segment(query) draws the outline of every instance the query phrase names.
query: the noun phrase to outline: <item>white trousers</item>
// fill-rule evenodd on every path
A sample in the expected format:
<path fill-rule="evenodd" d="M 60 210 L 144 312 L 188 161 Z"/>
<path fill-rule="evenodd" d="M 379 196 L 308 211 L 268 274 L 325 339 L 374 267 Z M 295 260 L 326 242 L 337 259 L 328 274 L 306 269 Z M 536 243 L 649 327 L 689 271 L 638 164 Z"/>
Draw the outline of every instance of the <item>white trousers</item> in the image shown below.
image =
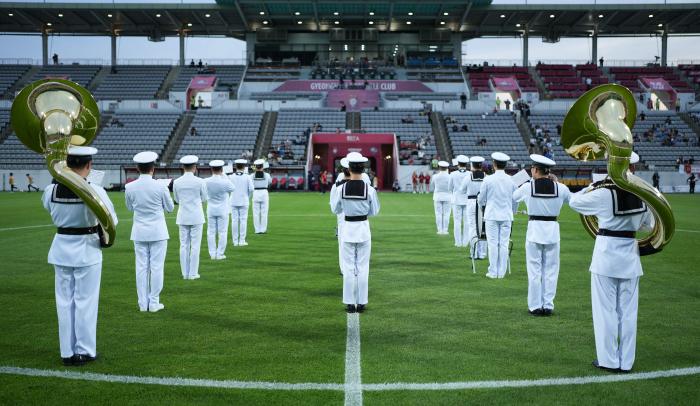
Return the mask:
<path fill-rule="evenodd" d="M 198 275 L 199 263 L 201 244 L 203 224 L 197 225 L 179 225 L 180 249 L 180 260 L 182 275 L 185 279 L 191 278 Z"/>
<path fill-rule="evenodd" d="M 55 265 L 55 294 L 58 323 L 60 350 L 61 358 L 68 358 L 76 354 L 80 354 L 92 356 L 96 356 L 96 330 L 102 263 L 84 267 L 67 267 Z"/>
<path fill-rule="evenodd" d="M 449 201 L 434 201 L 434 205 L 436 221 L 437 231 L 438 234 L 448 234 L 449 223 L 450 221 L 450 211 L 451 205 Z"/>
<path fill-rule="evenodd" d="M 469 229 L 469 218 L 466 205 L 453 205 L 452 211 L 453 213 L 453 230 L 455 242 L 455 246 L 460 247 L 467 247 L 469 243 L 468 237 Z"/>
<path fill-rule="evenodd" d="M 599 365 L 609 368 L 620 368 L 624 370 L 631 370 L 635 359 L 639 287 L 639 277 L 628 279 L 613 278 L 591 273 L 591 289 L 592 311 L 597 358 Z"/>
<path fill-rule="evenodd" d="M 343 274 L 343 304 L 367 304 L 368 300 L 368 282 L 369 266 L 371 250 L 371 240 L 359 243 L 341 242 L 341 270 Z"/>
<path fill-rule="evenodd" d="M 140 310 L 145 311 L 149 308 L 160 303 L 159 298 L 160 293 L 163 287 L 164 271 L 164 264 L 167 248 L 167 244 L 168 240 L 152 241 L 153 242 L 134 241 L 136 264 L 136 285 L 137 289 L 138 303 Z"/>
<path fill-rule="evenodd" d="M 247 226 L 248 206 L 233 206 L 231 212 L 231 226 L 232 240 L 234 247 L 239 245 L 246 242 Z"/>
<path fill-rule="evenodd" d="M 467 204 L 468 232 L 467 240 L 471 246 L 471 244 L 476 244 L 476 247 L 471 247 L 470 253 L 473 253 L 475 258 L 482 259 L 486 258 L 487 254 L 486 243 L 478 241 L 477 224 L 476 217 L 477 203 L 476 199 L 469 199 Z"/>
<path fill-rule="evenodd" d="M 500 278 L 504 277 L 507 269 L 508 257 L 508 248 L 510 237 L 511 225 L 512 221 L 504 221 L 486 220 L 485 223 L 488 246 L 489 263 L 488 274 L 495 277 Z"/>
<path fill-rule="evenodd" d="M 342 273 L 343 266 L 343 262 L 342 255 L 343 246 L 341 238 L 342 234 L 342 228 L 345 222 L 344 219 L 344 214 L 342 220 L 338 219 L 337 224 L 337 228 L 338 250 L 338 254 L 339 264 L 341 272 Z"/>
<path fill-rule="evenodd" d="M 553 244 L 542 244 L 526 241 L 526 256 L 528 279 L 528 307 L 531 311 L 542 308 L 549 309 L 554 309 L 553 301 L 556 293 L 559 270 L 559 261 L 560 245 L 558 242 Z"/>
<path fill-rule="evenodd" d="M 254 228 L 256 233 L 263 233 L 267 231 L 269 204 L 268 199 L 260 201 L 252 201 L 253 209 L 253 218 Z"/>
<path fill-rule="evenodd" d="M 208 216 L 207 221 L 207 241 L 209 254 L 212 259 L 224 256 L 227 244 L 228 224 L 228 215 L 224 216 Z"/>

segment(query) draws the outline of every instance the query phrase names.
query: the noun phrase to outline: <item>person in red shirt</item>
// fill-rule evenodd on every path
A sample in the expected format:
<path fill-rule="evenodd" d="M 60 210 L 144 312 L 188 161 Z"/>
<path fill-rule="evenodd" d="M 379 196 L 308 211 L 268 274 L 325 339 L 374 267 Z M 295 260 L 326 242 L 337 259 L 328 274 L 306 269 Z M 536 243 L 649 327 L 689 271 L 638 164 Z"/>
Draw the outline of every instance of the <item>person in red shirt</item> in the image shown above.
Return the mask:
<path fill-rule="evenodd" d="M 418 183 L 418 176 L 416 172 L 414 171 L 412 175 L 412 179 L 413 191 L 414 194 L 417 193 Z"/>
<path fill-rule="evenodd" d="M 419 176 L 419 193 L 425 193 L 425 176 L 421 171 L 421 173 Z"/>
<path fill-rule="evenodd" d="M 425 193 L 429 193 L 430 191 L 430 185 L 431 177 L 429 172 L 426 172 L 425 177 Z"/>
<path fill-rule="evenodd" d="M 325 194 L 326 190 L 327 178 L 327 173 L 325 170 L 320 173 L 320 192 L 323 194 Z"/>

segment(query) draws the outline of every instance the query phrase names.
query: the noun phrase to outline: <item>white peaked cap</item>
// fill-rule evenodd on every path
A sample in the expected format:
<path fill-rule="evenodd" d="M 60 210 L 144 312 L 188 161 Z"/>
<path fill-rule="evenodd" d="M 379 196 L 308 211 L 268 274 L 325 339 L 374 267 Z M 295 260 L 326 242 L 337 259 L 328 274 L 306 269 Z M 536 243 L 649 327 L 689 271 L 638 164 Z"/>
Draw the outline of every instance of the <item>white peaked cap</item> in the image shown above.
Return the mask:
<path fill-rule="evenodd" d="M 486 158 L 484 158 L 480 156 L 474 156 L 470 158 L 470 162 L 473 163 L 483 163 L 485 159 Z"/>
<path fill-rule="evenodd" d="M 529 158 L 537 164 L 545 166 L 552 166 L 557 165 L 555 161 L 542 155 L 538 154 L 531 154 Z"/>
<path fill-rule="evenodd" d="M 451 165 L 446 161 L 439 161 L 438 164 L 438 166 L 443 168 L 447 168 Z"/>
<path fill-rule="evenodd" d="M 194 164 L 198 163 L 199 159 L 197 156 L 193 155 L 187 155 L 180 158 L 179 162 L 184 165 L 187 165 Z"/>
<path fill-rule="evenodd" d="M 225 166 L 225 162 L 222 160 L 213 160 L 209 162 L 209 166 L 212 167 L 221 167 Z"/>
<path fill-rule="evenodd" d="M 468 157 L 464 155 L 459 155 L 455 158 L 458 163 L 462 164 L 469 163 L 469 157 Z"/>
<path fill-rule="evenodd" d="M 138 153 L 133 157 L 133 161 L 138 164 L 145 164 L 154 162 L 158 159 L 158 155 L 156 152 L 148 151 L 144 151 L 139 153 Z"/>
<path fill-rule="evenodd" d="M 640 157 L 637 153 L 633 152 L 632 153 L 630 157 L 630 164 L 635 164 L 639 162 L 640 161 Z"/>
<path fill-rule="evenodd" d="M 341 159 L 340 162 L 341 167 L 346 168 L 346 169 L 349 168 L 349 162 L 347 157 L 345 157 Z"/>
<path fill-rule="evenodd" d="M 350 152 L 346 157 L 349 163 L 364 163 L 368 161 L 368 159 L 357 152 Z"/>
<path fill-rule="evenodd" d="M 264 164 L 264 160 L 262 159 L 259 159 L 255 160 L 253 164 L 256 165 L 262 165 Z"/>
<path fill-rule="evenodd" d="M 245 159 L 237 159 L 233 162 L 236 164 L 246 164 L 249 162 Z"/>
<path fill-rule="evenodd" d="M 492 159 L 496 160 L 494 161 L 506 162 L 510 160 L 510 158 L 507 154 L 500 152 L 495 152 L 491 154 Z"/>
<path fill-rule="evenodd" d="M 91 156 L 97 154 L 98 150 L 96 148 L 87 146 L 70 146 L 68 150 L 68 155 L 75 156 Z"/>

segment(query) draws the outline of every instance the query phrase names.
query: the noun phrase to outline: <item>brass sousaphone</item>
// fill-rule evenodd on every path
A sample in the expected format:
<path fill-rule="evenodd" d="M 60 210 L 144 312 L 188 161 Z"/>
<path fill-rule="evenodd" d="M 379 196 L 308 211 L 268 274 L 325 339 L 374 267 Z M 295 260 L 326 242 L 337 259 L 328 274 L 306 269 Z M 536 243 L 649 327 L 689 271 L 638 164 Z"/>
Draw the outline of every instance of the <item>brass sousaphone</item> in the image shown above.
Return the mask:
<path fill-rule="evenodd" d="M 635 195 L 644 201 L 653 215 L 655 222 L 653 229 L 649 234 L 638 241 L 640 255 L 649 255 L 661 251 L 670 241 L 675 231 L 675 219 L 669 203 L 663 195 L 651 185 L 629 171 L 629 165 L 633 142 L 632 130 L 636 117 L 636 100 L 628 88 L 615 84 L 608 84 L 598 86 L 588 91 L 579 98 L 571 108 L 564 119 L 561 132 L 561 143 L 569 155 L 578 160 L 585 161 L 607 158 L 608 178 L 594 185 L 590 190 L 609 186 L 613 184 Z M 586 230 L 595 238 L 598 231 L 598 226 L 596 217 L 582 215 L 581 219 Z"/>
<path fill-rule="evenodd" d="M 114 222 L 107 207 L 86 180 L 66 166 L 69 145 L 88 146 L 96 136 L 100 119 L 98 106 L 90 93 L 84 88 L 71 81 L 60 79 L 43 79 L 32 83 L 21 90 L 12 104 L 11 115 L 12 128 L 21 142 L 30 149 L 44 156 L 49 171 L 55 180 L 69 188 L 85 203 L 98 219 L 100 230 L 101 245 L 107 247 L 113 244 L 116 231 Z"/>

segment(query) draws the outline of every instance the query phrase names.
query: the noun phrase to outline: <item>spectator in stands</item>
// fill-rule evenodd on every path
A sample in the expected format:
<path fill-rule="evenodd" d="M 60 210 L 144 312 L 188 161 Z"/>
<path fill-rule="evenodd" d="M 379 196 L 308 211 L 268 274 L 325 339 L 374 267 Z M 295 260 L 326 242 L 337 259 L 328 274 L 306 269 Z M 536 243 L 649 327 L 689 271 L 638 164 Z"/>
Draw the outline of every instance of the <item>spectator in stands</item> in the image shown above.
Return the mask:
<path fill-rule="evenodd" d="M 201 59 L 200 58 L 197 65 L 199 69 L 200 67 L 200 69 L 203 68 L 203 63 Z"/>
<path fill-rule="evenodd" d="M 465 93 L 463 91 L 460 96 L 461 108 L 462 110 L 466 109 L 467 99 L 467 97 Z"/>
<path fill-rule="evenodd" d="M 506 99 L 504 103 L 505 105 L 506 111 L 510 111 L 511 102 L 510 99 Z"/>
<path fill-rule="evenodd" d="M 53 63 L 54 65 L 58 65 L 59 63 L 59 57 L 57 53 L 54 53 L 52 57 Z"/>
<path fill-rule="evenodd" d="M 405 123 L 409 123 L 411 124 L 415 122 L 410 114 L 408 114 L 400 120 L 402 121 L 400 122 Z"/>
<path fill-rule="evenodd" d="M 479 144 L 478 145 L 483 147 L 487 145 L 487 140 L 484 138 L 482 138 L 479 142 Z"/>
<path fill-rule="evenodd" d="M 585 79 L 586 89 L 589 90 L 592 88 L 592 79 L 590 77 L 586 77 Z"/>
<path fill-rule="evenodd" d="M 660 177 L 658 173 L 659 172 L 654 172 L 652 179 L 653 187 L 657 189 L 658 191 L 659 187 L 659 183 Z"/>
<path fill-rule="evenodd" d="M 393 183 L 392 186 L 392 191 L 395 192 L 399 192 L 401 188 L 400 189 L 400 184 L 398 179 L 396 178 Z"/>
<path fill-rule="evenodd" d="M 561 131 L 562 127 L 561 124 L 557 124 L 556 127 L 558 137 L 559 136 L 561 135 Z"/>
<path fill-rule="evenodd" d="M 201 94 L 198 98 L 197 102 L 198 104 L 198 108 L 202 108 L 203 106 L 204 101 L 203 100 L 201 96 Z"/>
<path fill-rule="evenodd" d="M 369 83 L 368 80 L 365 79 L 363 86 L 366 91 L 369 87 Z"/>
<path fill-rule="evenodd" d="M 468 132 L 469 131 L 468 126 L 466 123 L 461 126 L 461 131 L 466 132 Z"/>
<path fill-rule="evenodd" d="M 189 65 L 192 69 L 193 68 L 196 66 L 194 60 L 192 59 Z"/>
<path fill-rule="evenodd" d="M 293 142 L 294 145 L 303 145 L 304 143 L 300 135 L 297 134 Z"/>
<path fill-rule="evenodd" d="M 190 130 L 190 135 L 193 136 L 197 136 L 198 134 L 196 127 L 192 126 Z"/>
<path fill-rule="evenodd" d="M 327 178 L 328 172 L 324 170 L 324 171 L 321 172 L 319 177 L 320 181 L 320 193 L 325 194 L 326 192 Z"/>
<path fill-rule="evenodd" d="M 338 88 L 341 89 L 345 88 L 344 87 L 344 81 L 342 73 L 339 78 L 338 84 Z"/>
<path fill-rule="evenodd" d="M 549 149 L 545 147 L 543 150 L 543 155 L 548 158 L 551 159 L 553 159 L 553 155 L 550 149 Z"/>
<path fill-rule="evenodd" d="M 346 102 L 341 101 L 340 111 L 343 112 L 347 111 L 347 107 L 345 103 Z"/>
<path fill-rule="evenodd" d="M 340 134 L 341 132 L 340 128 L 338 127 L 337 127 L 335 132 L 336 134 Z"/>
<path fill-rule="evenodd" d="M 497 96 L 495 102 L 495 112 L 499 110 L 500 110 L 501 101 L 500 97 Z"/>
<path fill-rule="evenodd" d="M 459 127 L 457 123 L 454 123 L 452 126 L 452 130 L 453 132 L 457 132 L 459 131 Z"/>
<path fill-rule="evenodd" d="M 645 121 L 646 117 L 646 115 L 643 111 L 642 113 L 640 113 L 639 117 L 640 121 Z"/>
<path fill-rule="evenodd" d="M 536 125 L 535 128 L 535 134 L 537 138 L 540 138 L 542 135 L 542 128 L 538 125 Z"/>
<path fill-rule="evenodd" d="M 689 193 L 694 194 L 695 191 L 696 177 L 694 173 L 691 173 L 690 177 L 687 178 L 687 182 L 689 185 Z"/>
<path fill-rule="evenodd" d="M 602 56 L 599 60 L 599 66 L 602 68 L 604 65 L 604 59 Z"/>
<path fill-rule="evenodd" d="M 660 110 L 660 100 L 658 97 L 655 102 L 655 110 Z"/>
<path fill-rule="evenodd" d="M 664 122 L 667 125 L 671 125 L 672 123 L 671 117 L 670 116 L 666 118 Z"/>
<path fill-rule="evenodd" d="M 647 110 L 652 110 L 653 108 L 653 103 L 650 97 L 648 100 L 647 98 L 647 102 L 646 104 Z"/>
<path fill-rule="evenodd" d="M 436 170 L 437 170 L 439 161 L 438 157 L 433 157 L 430 163 L 430 165 L 431 169 Z"/>
<path fill-rule="evenodd" d="M 641 91 L 639 94 L 639 97 L 638 98 L 640 103 L 643 103 L 644 101 L 644 95 Z"/>

